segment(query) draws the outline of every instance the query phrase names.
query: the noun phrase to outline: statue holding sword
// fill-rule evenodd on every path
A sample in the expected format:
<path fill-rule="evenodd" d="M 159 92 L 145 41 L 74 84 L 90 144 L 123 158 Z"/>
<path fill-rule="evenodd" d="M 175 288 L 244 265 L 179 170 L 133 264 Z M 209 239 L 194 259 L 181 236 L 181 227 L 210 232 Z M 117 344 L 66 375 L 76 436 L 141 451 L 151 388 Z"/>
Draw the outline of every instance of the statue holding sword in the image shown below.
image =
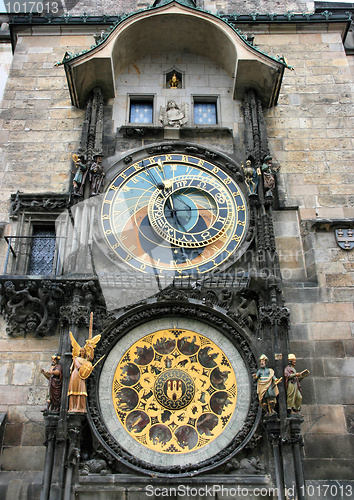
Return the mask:
<path fill-rule="evenodd" d="M 72 356 L 73 360 L 70 370 L 70 378 L 68 390 L 69 407 L 68 411 L 74 413 L 86 413 L 86 399 L 87 395 L 86 386 L 86 380 L 91 374 L 94 368 L 103 357 L 98 360 L 95 365 L 91 365 L 94 357 L 94 350 L 99 341 L 100 341 L 101 335 L 97 335 L 92 338 L 93 313 L 91 312 L 90 318 L 89 335 L 83 348 L 81 347 L 75 339 L 72 333 L 69 331 L 72 347 Z"/>

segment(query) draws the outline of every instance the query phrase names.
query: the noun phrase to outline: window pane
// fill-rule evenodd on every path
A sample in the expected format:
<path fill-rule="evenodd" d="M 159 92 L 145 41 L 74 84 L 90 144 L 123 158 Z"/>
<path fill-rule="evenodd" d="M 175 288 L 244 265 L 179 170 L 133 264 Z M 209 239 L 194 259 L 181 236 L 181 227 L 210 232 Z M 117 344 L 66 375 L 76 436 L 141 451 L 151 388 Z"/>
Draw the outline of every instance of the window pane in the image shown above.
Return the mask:
<path fill-rule="evenodd" d="M 55 228 L 47 227 L 33 227 L 33 234 L 34 238 L 32 240 L 31 253 L 29 261 L 28 272 L 27 274 L 34 275 L 51 275 L 52 273 L 56 240 L 52 237 L 55 236 Z"/>
<path fill-rule="evenodd" d="M 132 101 L 130 105 L 130 123 L 153 123 L 153 105 L 152 101 Z"/>
<path fill-rule="evenodd" d="M 216 103 L 210 102 L 211 103 L 194 102 L 194 120 L 195 124 L 217 124 L 216 109 Z"/>

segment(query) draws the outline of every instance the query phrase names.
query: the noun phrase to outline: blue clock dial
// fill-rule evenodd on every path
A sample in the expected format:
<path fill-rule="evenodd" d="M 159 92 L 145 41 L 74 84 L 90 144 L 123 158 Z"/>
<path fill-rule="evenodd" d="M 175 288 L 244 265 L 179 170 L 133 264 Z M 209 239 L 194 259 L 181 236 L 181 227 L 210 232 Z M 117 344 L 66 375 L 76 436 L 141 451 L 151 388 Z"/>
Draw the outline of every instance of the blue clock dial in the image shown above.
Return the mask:
<path fill-rule="evenodd" d="M 224 170 L 210 162 L 194 156 L 177 154 L 151 156 L 128 166 L 111 182 L 105 194 L 101 211 L 101 222 L 106 242 L 119 258 L 141 272 L 175 273 L 177 274 L 206 273 L 223 264 L 240 246 L 244 240 L 248 219 L 247 205 L 241 188 Z"/>

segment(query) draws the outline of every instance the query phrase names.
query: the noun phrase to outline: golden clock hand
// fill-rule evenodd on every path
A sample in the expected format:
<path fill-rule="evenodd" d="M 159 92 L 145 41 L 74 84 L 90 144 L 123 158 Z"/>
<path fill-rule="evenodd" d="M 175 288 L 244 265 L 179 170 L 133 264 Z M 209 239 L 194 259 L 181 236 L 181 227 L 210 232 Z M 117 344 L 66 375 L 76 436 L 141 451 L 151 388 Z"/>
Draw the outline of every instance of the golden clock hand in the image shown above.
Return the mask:
<path fill-rule="evenodd" d="M 143 165 L 144 169 L 147 174 L 151 179 L 154 185 L 160 189 L 162 189 L 159 187 L 160 183 L 158 183 L 153 174 L 146 166 L 145 164 L 144 166 L 144 162 L 143 160 Z"/>
<path fill-rule="evenodd" d="M 158 166 L 159 166 L 165 180 L 167 180 L 166 177 L 164 169 L 164 166 L 160 158 L 157 162 Z"/>

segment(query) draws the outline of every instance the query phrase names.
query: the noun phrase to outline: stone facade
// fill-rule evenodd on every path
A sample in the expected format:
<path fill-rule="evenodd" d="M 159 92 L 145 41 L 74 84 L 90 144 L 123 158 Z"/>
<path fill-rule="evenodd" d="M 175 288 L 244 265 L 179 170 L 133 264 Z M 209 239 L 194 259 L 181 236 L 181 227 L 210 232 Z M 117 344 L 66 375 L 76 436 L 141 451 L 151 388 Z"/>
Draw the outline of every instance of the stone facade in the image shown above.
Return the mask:
<path fill-rule="evenodd" d="M 354 399 L 353 388 L 353 266 L 354 250 L 341 249 L 335 241 L 335 229 L 353 226 L 354 217 L 353 130 L 353 62 L 344 50 L 342 26 L 326 23 L 292 22 L 275 24 L 249 22 L 237 26 L 246 33 L 254 33 L 254 45 L 268 54 L 283 54 L 294 69 L 285 71 L 277 105 L 264 111 L 271 155 L 281 169 L 277 177 L 279 203 L 273 213 L 276 244 L 282 275 L 285 304 L 290 310 L 291 329 L 289 350 L 297 355 L 299 369 L 309 368 L 311 374 L 303 383 L 303 422 L 305 480 L 352 480 Z M 72 106 L 63 66 L 53 66 L 67 51 L 75 53 L 89 48 L 94 42 L 93 35 L 103 27 L 82 23 L 77 27 L 18 27 L 17 41 L 1 105 L 0 130 L 1 183 L 0 218 L 5 224 L 4 235 L 15 235 L 25 227 L 25 219 L 9 217 L 12 196 L 19 190 L 24 193 L 66 195 L 70 189 L 74 167 L 71 157 L 78 149 L 85 112 Z M 14 338 L 7 331 L 9 316 L 4 298 L 2 304 L 6 318 L 1 319 L 0 412 L 8 414 L 2 450 L 2 470 L 9 474 L 0 479 L 0 489 L 9 500 L 17 500 L 30 482 L 34 500 L 40 479 L 24 478 L 23 473 L 43 470 L 45 430 L 41 411 L 45 405 L 47 381 L 39 372 L 50 365 L 50 356 L 59 349 L 60 330 L 58 317 L 51 337 L 35 338 L 32 333 Z M 152 57 L 134 60 L 117 78 L 118 93 L 106 103 L 104 139 L 106 165 L 136 148 L 155 142 L 154 137 L 126 137 L 128 105 L 127 94 L 152 93 L 157 96 L 155 122 L 170 93 L 156 77 L 174 65 L 190 77 L 188 89 L 179 94 L 178 104 L 186 102 L 191 106 L 191 95 L 199 94 L 228 95 L 231 77 L 212 60 L 189 53 L 166 53 L 162 51 Z M 240 163 L 244 160 L 242 102 L 234 100 L 232 109 L 221 98 L 220 111 L 223 127 L 229 129 L 229 134 L 186 132 L 185 140 L 227 153 Z M 261 12 L 307 12 L 313 10 L 314 2 L 260 2 L 207 1 L 198 3 L 199 7 L 224 14 Z M 113 1 L 77 2 L 69 13 L 116 14 L 146 7 L 151 3 L 114 2 Z M 4 266 L 8 244 L 3 239 L 0 245 L 0 269 Z M 85 329 L 81 324 L 79 331 L 83 338 Z M 12 278 L 2 277 L 2 285 Z M 9 58 L 5 48 L 2 59 Z"/>

